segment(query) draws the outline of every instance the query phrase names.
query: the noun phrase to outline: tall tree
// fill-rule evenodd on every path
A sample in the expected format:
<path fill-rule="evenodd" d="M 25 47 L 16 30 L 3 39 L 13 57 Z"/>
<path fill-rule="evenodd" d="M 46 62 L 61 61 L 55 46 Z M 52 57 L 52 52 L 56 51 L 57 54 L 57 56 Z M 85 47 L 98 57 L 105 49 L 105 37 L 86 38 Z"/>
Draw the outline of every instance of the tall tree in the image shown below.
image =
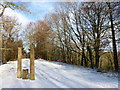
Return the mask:
<path fill-rule="evenodd" d="M 118 56 L 117 55 L 116 39 L 115 39 L 115 26 L 114 26 L 114 22 L 113 19 L 115 20 L 114 18 L 116 17 L 114 16 L 114 14 L 118 14 L 117 12 L 118 12 L 119 6 L 118 6 L 118 3 L 117 6 L 116 6 L 116 3 L 111 3 L 109 2 L 107 4 L 108 5 L 108 12 L 109 12 L 109 15 L 110 17 L 109 17 L 109 20 L 110 20 L 111 33 L 112 32 L 113 56 L 114 56 L 114 67 L 115 67 L 115 71 L 118 71 L 119 70 L 119 65 L 118 65 Z M 117 7 L 117 9 L 115 7 Z M 113 16 L 115 17 L 113 18 Z M 111 4 L 112 4 L 112 5 Z M 115 10 L 116 9 L 116 10 Z M 114 10 L 115 10 L 115 11 Z M 117 11 L 117 12 L 116 11 Z"/>

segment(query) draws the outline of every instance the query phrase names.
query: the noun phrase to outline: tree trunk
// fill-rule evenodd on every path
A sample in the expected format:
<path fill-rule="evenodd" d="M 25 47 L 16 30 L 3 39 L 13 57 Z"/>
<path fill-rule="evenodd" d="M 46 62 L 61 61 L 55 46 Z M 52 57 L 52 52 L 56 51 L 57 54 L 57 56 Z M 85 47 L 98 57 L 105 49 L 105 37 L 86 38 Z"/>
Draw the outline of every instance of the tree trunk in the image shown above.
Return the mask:
<path fill-rule="evenodd" d="M 81 66 L 85 65 L 84 64 L 83 62 L 84 60 L 84 49 L 82 47 L 82 53 L 81 62 Z"/>
<path fill-rule="evenodd" d="M 115 32 L 113 22 L 112 10 L 111 9 L 110 3 L 108 3 L 109 9 L 110 19 L 111 25 L 112 39 L 113 49 L 114 63 L 115 71 L 119 71 L 117 70 L 119 69 L 118 62 L 117 50 L 115 37 Z"/>
<path fill-rule="evenodd" d="M 90 64 L 91 62 L 91 68 L 93 68 L 93 63 L 92 56 L 92 52 L 90 46 L 87 46 L 87 50 L 89 54 Z"/>
<path fill-rule="evenodd" d="M 99 66 L 99 56 L 100 58 L 99 53 L 99 48 L 95 48 L 95 59 L 96 63 L 94 64 L 96 64 L 96 68 L 100 67 Z"/>
<path fill-rule="evenodd" d="M 85 66 L 84 65 L 87 67 L 87 61 L 85 55 L 84 44 L 82 47 L 82 55 L 81 59 L 82 57 L 81 62 L 81 66 Z"/>

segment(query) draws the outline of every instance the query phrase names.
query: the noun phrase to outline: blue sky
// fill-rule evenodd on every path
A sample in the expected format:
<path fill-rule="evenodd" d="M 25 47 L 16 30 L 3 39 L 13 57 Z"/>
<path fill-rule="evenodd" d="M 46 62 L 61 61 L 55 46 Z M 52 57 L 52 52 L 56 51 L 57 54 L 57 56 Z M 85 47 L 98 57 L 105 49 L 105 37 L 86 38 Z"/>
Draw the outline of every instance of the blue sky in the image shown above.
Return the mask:
<path fill-rule="evenodd" d="M 54 12 L 54 8 L 57 2 L 14 2 L 17 3 L 22 4 L 20 3 L 25 4 L 26 7 L 29 11 L 30 9 L 31 14 L 20 10 L 13 10 L 9 8 L 8 7 L 5 11 L 5 15 L 12 17 L 15 17 L 20 24 L 22 24 L 23 28 L 24 27 L 30 22 L 33 22 L 44 19 L 45 16 L 50 13 Z"/>
<path fill-rule="evenodd" d="M 54 2 L 23 2 L 26 4 L 28 11 L 29 9 L 32 13 L 31 14 L 24 12 L 19 11 L 19 13 L 23 14 L 25 17 L 31 21 L 35 21 L 40 20 L 44 18 L 46 14 L 53 12 L 54 12 L 54 8 L 55 4 Z"/>
<path fill-rule="evenodd" d="M 46 15 L 47 14 L 54 12 L 54 8 L 56 4 L 56 2 L 21 2 L 26 5 L 27 9 L 30 10 L 31 14 L 29 13 L 18 10 L 16 12 L 14 11 L 8 10 L 7 15 L 14 16 L 13 15 L 17 18 L 18 18 L 18 21 L 22 24 L 21 33 L 19 34 L 24 34 L 23 33 L 25 29 L 26 25 L 30 22 L 33 22 L 44 19 L 44 18 Z M 22 40 L 25 41 L 23 43 L 25 44 L 24 47 L 26 51 L 28 51 L 29 45 L 25 42 L 27 41 Z M 23 36 L 19 38 L 24 38 L 24 35 L 21 35 Z M 19 3 L 18 1 L 17 3 Z M 10 14 L 11 12 L 11 15 Z"/>

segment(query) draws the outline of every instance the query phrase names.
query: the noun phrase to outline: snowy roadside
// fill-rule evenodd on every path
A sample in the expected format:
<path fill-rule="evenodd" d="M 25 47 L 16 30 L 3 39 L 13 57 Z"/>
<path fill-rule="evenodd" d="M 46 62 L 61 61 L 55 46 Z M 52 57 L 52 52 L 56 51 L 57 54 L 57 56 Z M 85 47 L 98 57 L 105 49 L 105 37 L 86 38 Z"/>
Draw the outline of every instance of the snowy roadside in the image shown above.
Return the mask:
<path fill-rule="evenodd" d="M 95 71 L 97 70 L 93 70 L 89 68 L 85 68 L 80 66 L 70 65 L 64 63 L 58 62 L 47 61 L 40 59 L 39 60 L 35 60 L 35 76 L 36 80 L 32 81 L 30 80 L 26 80 L 18 79 L 16 78 L 17 68 L 17 62 L 15 61 L 8 62 L 8 64 L 2 65 L 0 67 L 0 81 L 3 81 L 1 82 L 0 83 L 0 88 L 118 88 L 118 78 L 113 76 L 113 73 L 111 72 L 104 74 L 102 74 L 98 72 Z M 23 59 L 23 68 L 29 68 L 29 59 Z M 110 75 L 112 76 L 108 77 L 108 74 Z"/>
<path fill-rule="evenodd" d="M 97 72 L 97 69 L 93 69 L 86 67 L 81 66 L 71 65 L 71 67 L 75 67 L 74 68 L 76 67 L 76 69 L 81 69 L 81 68 L 88 71 L 89 72 L 97 74 L 99 74 L 109 77 L 114 78 L 118 78 L 118 72 L 105 71 L 105 73 L 99 72 Z M 71 64 L 67 64 L 65 63 L 52 61 L 53 63 L 67 66 L 70 66 L 70 65 Z M 43 61 L 44 61 L 44 60 L 43 59 Z M 48 62 L 49 62 L 49 61 L 48 60 Z M 50 62 L 51 62 L 51 61 L 50 60 Z"/>

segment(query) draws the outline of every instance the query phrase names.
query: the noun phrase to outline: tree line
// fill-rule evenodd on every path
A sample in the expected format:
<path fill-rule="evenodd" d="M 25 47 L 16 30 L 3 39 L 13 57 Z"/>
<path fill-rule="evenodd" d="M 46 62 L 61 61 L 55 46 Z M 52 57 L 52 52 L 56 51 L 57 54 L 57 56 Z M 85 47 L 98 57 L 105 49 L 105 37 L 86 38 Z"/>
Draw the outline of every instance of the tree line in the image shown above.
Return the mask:
<path fill-rule="evenodd" d="M 1 30 L 0 34 L 2 38 L 2 40 L 0 40 L 1 45 L 0 50 L 2 50 L 2 59 L 4 60 L 17 59 L 17 50 L 18 46 L 23 47 L 23 40 L 25 39 L 26 44 L 34 44 L 35 48 L 35 58 L 42 58 L 47 60 L 51 60 L 58 61 L 70 64 L 78 65 L 93 68 L 98 68 L 102 69 L 119 71 L 119 58 L 120 54 L 117 48 L 119 44 L 119 39 L 120 41 L 119 34 L 120 34 L 119 29 L 120 24 L 119 23 L 119 10 L 120 6 L 119 2 L 66 2 L 56 3 L 55 10 L 53 13 L 46 14 L 45 18 L 43 20 L 39 20 L 35 22 L 30 22 L 26 27 L 25 31 L 22 36 L 24 39 L 22 40 L 18 39 L 18 37 L 20 37 L 19 33 L 20 29 L 20 25 L 15 18 L 4 16 L 4 12 L 6 8 L 17 9 L 27 12 L 29 12 L 25 7 L 25 6 L 20 3 L 4 2 L 5 3 L 0 3 L 0 30 Z M 26 54 L 24 50 L 22 51 Z M 23 37 L 24 35 L 26 38 Z"/>
<path fill-rule="evenodd" d="M 25 4 L 20 3 L 8 2 L 0 2 L 0 63 L 2 62 L 4 64 L 8 61 L 12 60 L 16 60 L 18 56 L 18 47 L 23 47 L 23 41 L 18 37 L 22 36 L 20 34 L 20 26 L 21 26 L 19 22 L 18 24 L 18 20 L 14 17 L 10 16 L 6 16 L 5 13 L 6 9 L 9 8 L 13 10 L 17 9 L 18 10 L 19 10 L 26 12 L 30 12 L 26 9 Z M 24 53 L 24 50 L 23 51 Z"/>
<path fill-rule="evenodd" d="M 117 42 L 118 44 L 119 38 L 119 9 L 120 5 L 119 2 L 67 2 L 63 3 L 57 3 L 56 8 L 54 13 L 50 13 L 45 16 L 44 20 L 42 20 L 35 22 L 31 22 L 26 28 L 26 30 L 30 33 L 27 35 L 30 42 L 34 43 L 35 47 L 35 57 L 38 58 L 43 58 L 43 59 L 59 61 L 66 63 L 84 66 L 87 67 L 96 68 L 100 68 L 108 70 L 113 70 L 117 71 L 119 70 L 118 59 Z"/>

